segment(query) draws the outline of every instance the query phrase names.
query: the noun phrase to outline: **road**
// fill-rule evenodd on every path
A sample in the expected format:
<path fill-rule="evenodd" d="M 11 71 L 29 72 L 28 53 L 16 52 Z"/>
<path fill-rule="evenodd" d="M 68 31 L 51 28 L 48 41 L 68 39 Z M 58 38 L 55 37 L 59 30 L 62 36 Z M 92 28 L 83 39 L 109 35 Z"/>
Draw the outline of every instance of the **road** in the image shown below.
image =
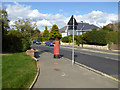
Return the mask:
<path fill-rule="evenodd" d="M 117 53 L 109 52 L 105 52 L 101 51 L 100 53 L 93 50 L 92 51 L 85 49 L 87 50 L 81 50 L 83 49 L 76 48 L 75 51 L 75 61 L 79 63 L 87 66 L 96 70 L 104 73 L 118 79 L 118 63 L 120 63 L 118 59 L 118 57 Z M 72 59 L 72 50 L 69 46 L 69 48 L 61 46 L 60 47 L 60 56 L 63 57 L 70 59 Z M 43 45 L 32 45 L 31 47 L 35 49 L 42 50 L 44 52 L 48 52 L 53 53 L 54 51 L 54 47 L 51 47 Z M 102 52 L 104 53 L 101 53 Z"/>

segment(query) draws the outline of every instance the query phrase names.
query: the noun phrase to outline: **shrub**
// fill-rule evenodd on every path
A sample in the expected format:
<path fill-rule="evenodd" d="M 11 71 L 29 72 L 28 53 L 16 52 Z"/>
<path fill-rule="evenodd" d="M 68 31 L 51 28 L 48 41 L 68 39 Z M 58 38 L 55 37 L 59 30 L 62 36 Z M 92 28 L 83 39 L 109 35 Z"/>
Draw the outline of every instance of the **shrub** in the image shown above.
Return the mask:
<path fill-rule="evenodd" d="M 23 35 L 20 31 L 16 30 L 11 30 L 13 31 L 9 31 L 7 35 L 4 37 L 3 42 L 3 49 L 2 47 L 4 53 L 5 52 L 19 52 L 27 50 L 30 46 L 30 38 L 26 35 L 27 36 L 23 36 Z"/>
<path fill-rule="evenodd" d="M 116 32 L 118 31 L 114 32 L 108 32 L 106 36 L 107 43 L 111 44 L 112 43 L 116 44 L 120 44 L 119 39 L 119 34 L 120 32 Z"/>
<path fill-rule="evenodd" d="M 100 45 L 106 45 L 107 44 L 106 37 L 107 32 L 102 30 L 96 31 L 98 30 L 94 30 L 92 31 L 86 32 L 83 37 L 87 44 Z"/>
<path fill-rule="evenodd" d="M 69 42 L 69 38 L 68 37 L 64 37 L 60 40 L 63 42 L 68 43 Z"/>

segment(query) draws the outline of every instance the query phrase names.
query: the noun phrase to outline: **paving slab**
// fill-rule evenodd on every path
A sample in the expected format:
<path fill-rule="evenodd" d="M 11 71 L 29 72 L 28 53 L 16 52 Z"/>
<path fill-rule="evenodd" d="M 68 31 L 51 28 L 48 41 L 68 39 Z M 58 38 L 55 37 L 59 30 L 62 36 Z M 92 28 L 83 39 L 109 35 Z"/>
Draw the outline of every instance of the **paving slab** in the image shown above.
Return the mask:
<path fill-rule="evenodd" d="M 55 59 L 53 58 L 53 54 L 52 54 L 48 52 L 43 52 L 42 54 L 41 52 L 39 59 L 38 57 L 40 69 L 40 74 L 37 81 L 34 86 L 34 88 L 118 88 L 118 82 L 115 81 L 104 76 L 102 76 L 94 72 L 90 71 L 89 70 L 84 68 L 80 66 L 75 64 L 73 66 L 71 62 L 71 61 L 65 58 Z"/>

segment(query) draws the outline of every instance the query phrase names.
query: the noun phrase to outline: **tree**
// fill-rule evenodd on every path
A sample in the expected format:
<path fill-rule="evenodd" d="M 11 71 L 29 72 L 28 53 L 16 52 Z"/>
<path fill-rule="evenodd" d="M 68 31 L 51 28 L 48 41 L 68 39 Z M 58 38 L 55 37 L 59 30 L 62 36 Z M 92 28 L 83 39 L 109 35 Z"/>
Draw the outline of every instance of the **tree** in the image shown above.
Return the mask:
<path fill-rule="evenodd" d="M 22 32 L 30 33 L 31 34 L 35 29 L 37 25 L 35 24 L 37 23 L 32 24 L 32 20 L 28 19 L 23 19 L 15 21 L 15 25 L 13 25 L 16 29 Z"/>
<path fill-rule="evenodd" d="M 35 30 L 32 30 L 31 35 L 33 37 L 38 37 L 40 33 L 40 31 L 37 27 Z"/>
<path fill-rule="evenodd" d="M 101 29 L 108 31 L 113 31 L 113 28 L 107 27 L 109 26 L 105 26 Z"/>
<path fill-rule="evenodd" d="M 56 39 L 60 40 L 62 37 L 62 36 L 59 30 L 57 25 L 55 23 L 52 27 L 52 28 L 50 32 L 49 39 L 52 40 L 58 40 Z"/>
<path fill-rule="evenodd" d="M 31 19 L 23 19 L 15 21 L 15 25 L 13 25 L 15 28 L 21 32 L 22 32 L 23 35 L 27 41 L 28 42 L 28 46 L 30 46 L 31 40 L 31 38 L 34 32 L 36 27 L 37 27 L 36 23 L 33 24 Z M 37 29 L 37 31 L 38 31 L 38 30 Z"/>
<path fill-rule="evenodd" d="M 10 28 L 8 23 L 9 23 L 7 11 L 4 9 L 1 10 L 0 8 L 0 15 L 1 13 L 0 18 L 0 29 L 3 29 L 1 31 L 2 33 L 0 33 L 1 34 L 2 34 L 2 47 L 2 51 L 5 51 L 5 49 L 8 49 L 6 48 L 8 44 L 7 40 L 8 40 L 7 34 L 8 32 L 9 27 Z"/>
<path fill-rule="evenodd" d="M 45 26 L 45 29 L 42 36 L 43 40 L 44 41 L 50 40 L 49 39 L 49 31 L 47 30 L 47 26 Z"/>
<path fill-rule="evenodd" d="M 3 35 L 7 34 L 7 30 L 10 28 L 8 23 L 9 23 L 7 11 L 4 9 L 0 10 L 0 12 L 2 17 L 0 17 L 0 21 L 3 23 L 0 23 L 1 25 L 0 26 L 2 26 L 2 35 L 5 36 Z"/>
<path fill-rule="evenodd" d="M 37 28 L 36 28 L 32 35 L 32 40 L 37 40 L 42 41 L 42 34 L 41 34 L 39 29 Z"/>

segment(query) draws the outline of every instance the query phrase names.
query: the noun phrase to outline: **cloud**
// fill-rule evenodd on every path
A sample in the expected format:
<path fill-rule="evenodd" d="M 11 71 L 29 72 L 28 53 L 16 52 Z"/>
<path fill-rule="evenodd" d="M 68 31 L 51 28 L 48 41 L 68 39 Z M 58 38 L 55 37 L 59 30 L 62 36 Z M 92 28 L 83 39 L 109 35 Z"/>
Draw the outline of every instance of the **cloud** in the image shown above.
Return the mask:
<path fill-rule="evenodd" d="M 92 12 L 87 14 L 81 15 L 76 16 L 75 14 L 75 17 L 78 22 L 83 21 L 87 23 L 93 24 L 98 26 L 101 27 L 106 25 L 110 23 L 116 22 L 118 19 L 118 15 L 114 14 L 105 13 L 101 11 L 92 11 Z"/>
<path fill-rule="evenodd" d="M 11 20 L 9 23 L 10 27 L 11 26 L 16 24 L 13 22 L 16 22 Z"/>
<path fill-rule="evenodd" d="M 48 26 L 48 27 L 53 25 L 48 21 L 44 19 L 40 21 L 39 21 L 35 24 L 37 24 L 37 26 L 41 27 Z"/>
<path fill-rule="evenodd" d="M 28 14 L 28 17 L 34 18 L 35 16 L 35 18 L 40 16 L 40 14 L 38 10 L 36 9 L 34 10 L 32 10 L 32 12 Z"/>
<path fill-rule="evenodd" d="M 15 20 L 19 18 L 20 17 L 28 18 L 27 17 L 27 15 L 31 12 L 30 8 L 32 7 L 30 6 L 26 5 L 28 6 L 22 4 L 22 5 L 16 2 L 14 2 L 15 5 L 6 4 L 6 8 L 7 6 L 6 10 L 8 13 L 8 18 L 11 20 Z"/>
<path fill-rule="evenodd" d="M 56 15 L 48 14 L 44 14 L 40 13 L 37 9 L 32 10 L 31 8 L 32 7 L 27 5 L 16 3 L 18 2 L 14 2 L 14 5 L 6 4 L 6 8 L 7 6 L 6 10 L 8 13 L 8 18 L 11 20 L 10 25 L 13 24 L 13 21 L 24 18 L 29 18 L 33 20 L 34 22 L 35 20 L 38 26 L 38 28 L 42 28 L 43 29 L 42 27 L 48 26 L 52 26 L 54 24 L 58 24 L 56 25 L 60 26 L 58 25 L 63 26 L 65 25 L 64 21 L 66 18 L 66 17 L 60 14 L 54 14 Z M 61 10 L 62 12 L 62 9 Z"/>
<path fill-rule="evenodd" d="M 11 20 L 10 25 L 14 24 L 13 21 L 24 18 L 29 18 L 33 20 L 33 22 L 36 22 L 38 27 L 41 31 L 43 31 L 45 26 L 51 27 L 53 24 L 57 24 L 59 27 L 60 28 L 66 25 L 68 22 L 71 16 L 69 17 L 65 17 L 64 15 L 58 14 L 47 14 L 49 13 L 44 14 L 38 11 L 40 10 L 36 9 L 31 9 L 31 6 L 27 5 L 21 4 L 14 2 L 14 5 L 6 4 L 6 9 L 8 13 L 8 18 Z M 100 11 L 93 11 L 87 14 L 81 15 L 79 15 L 75 15 L 75 17 L 78 22 L 82 21 L 88 23 L 96 25 L 100 27 L 116 21 L 118 20 L 118 15 L 114 14 L 107 13 Z M 58 10 L 62 12 L 63 11 L 62 9 Z M 77 14 L 80 12 L 78 11 L 76 11 Z"/>

